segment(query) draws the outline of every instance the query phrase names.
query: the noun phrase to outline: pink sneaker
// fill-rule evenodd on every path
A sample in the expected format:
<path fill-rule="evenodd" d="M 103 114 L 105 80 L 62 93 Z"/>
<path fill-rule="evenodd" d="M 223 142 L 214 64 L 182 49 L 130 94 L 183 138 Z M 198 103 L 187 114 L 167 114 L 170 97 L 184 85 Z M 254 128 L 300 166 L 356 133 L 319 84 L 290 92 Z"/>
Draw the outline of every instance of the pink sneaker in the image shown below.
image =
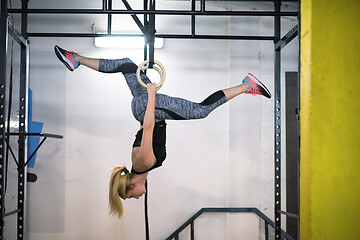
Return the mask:
<path fill-rule="evenodd" d="M 79 54 L 70 50 L 66 50 L 59 47 L 60 46 L 55 45 L 54 49 L 55 53 L 58 58 L 70 71 L 74 71 L 80 64 L 80 62 L 75 60 L 76 55 L 78 55 Z"/>
<path fill-rule="evenodd" d="M 255 76 L 250 73 L 248 73 L 248 75 L 243 79 L 242 83 L 246 83 L 249 85 L 249 89 L 244 93 L 247 94 L 258 95 L 262 95 L 270 99 L 271 98 L 271 94 L 269 90 L 267 89 L 265 85 L 260 82 Z"/>

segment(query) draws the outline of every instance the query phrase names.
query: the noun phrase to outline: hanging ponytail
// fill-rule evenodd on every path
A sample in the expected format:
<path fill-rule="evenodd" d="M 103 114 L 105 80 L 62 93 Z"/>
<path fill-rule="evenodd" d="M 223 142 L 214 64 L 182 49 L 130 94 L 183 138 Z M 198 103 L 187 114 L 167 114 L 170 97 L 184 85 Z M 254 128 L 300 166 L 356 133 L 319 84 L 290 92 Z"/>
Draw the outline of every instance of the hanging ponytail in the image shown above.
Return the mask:
<path fill-rule="evenodd" d="M 110 178 L 109 189 L 109 214 L 113 216 L 121 217 L 123 213 L 123 207 L 121 201 L 120 197 L 121 198 L 125 200 L 126 199 L 126 195 L 129 190 L 130 186 L 130 174 L 126 167 L 124 166 L 118 166 L 114 168 L 113 167 L 112 173 Z"/>

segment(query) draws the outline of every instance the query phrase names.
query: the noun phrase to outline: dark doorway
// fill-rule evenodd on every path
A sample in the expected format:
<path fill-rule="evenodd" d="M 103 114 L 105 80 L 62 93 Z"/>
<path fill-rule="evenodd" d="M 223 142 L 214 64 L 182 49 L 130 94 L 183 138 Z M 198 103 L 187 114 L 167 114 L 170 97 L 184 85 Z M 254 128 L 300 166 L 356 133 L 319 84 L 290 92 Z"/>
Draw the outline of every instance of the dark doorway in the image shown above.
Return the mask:
<path fill-rule="evenodd" d="M 285 72 L 286 96 L 286 189 L 287 193 L 286 198 L 287 212 L 292 213 L 298 216 L 299 214 L 299 170 L 300 148 L 299 144 L 300 140 L 299 123 L 299 108 L 300 104 L 299 89 L 300 86 L 297 72 Z M 298 218 L 288 216 L 286 222 L 286 232 L 295 239 L 298 239 Z"/>

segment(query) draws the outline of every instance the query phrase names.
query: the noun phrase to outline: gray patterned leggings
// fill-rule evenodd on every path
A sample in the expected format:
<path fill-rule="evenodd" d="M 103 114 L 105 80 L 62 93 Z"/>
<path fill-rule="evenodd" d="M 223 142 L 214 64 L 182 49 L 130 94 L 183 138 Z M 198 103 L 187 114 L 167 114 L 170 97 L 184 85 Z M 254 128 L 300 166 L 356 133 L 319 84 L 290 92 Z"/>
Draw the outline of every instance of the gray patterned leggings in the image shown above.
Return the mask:
<path fill-rule="evenodd" d="M 201 103 L 197 103 L 180 98 L 173 97 L 162 94 L 156 94 L 155 107 L 155 120 L 156 122 L 167 119 L 178 120 L 200 119 L 205 117 L 217 107 L 228 101 L 222 89 L 212 94 Z M 137 65 L 132 62 L 129 58 L 125 58 L 121 59 L 100 59 L 99 64 L 99 72 L 111 73 L 122 72 L 133 96 L 133 99 L 131 104 L 132 112 L 136 120 L 142 123 L 144 119 L 148 97 L 146 88 L 142 87 L 138 82 L 136 76 Z M 146 84 L 151 82 L 142 71 L 140 75 L 142 80 Z"/>

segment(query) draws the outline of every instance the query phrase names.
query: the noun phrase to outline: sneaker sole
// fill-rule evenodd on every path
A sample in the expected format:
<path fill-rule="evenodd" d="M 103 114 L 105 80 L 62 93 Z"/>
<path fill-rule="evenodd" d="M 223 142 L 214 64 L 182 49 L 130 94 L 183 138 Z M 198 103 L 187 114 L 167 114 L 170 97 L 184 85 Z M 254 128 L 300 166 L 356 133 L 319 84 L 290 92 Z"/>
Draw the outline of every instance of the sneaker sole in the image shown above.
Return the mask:
<path fill-rule="evenodd" d="M 252 78 L 252 80 L 258 83 L 258 85 L 259 85 L 266 91 L 269 96 L 269 98 L 271 98 L 271 94 L 270 92 L 265 85 L 252 74 L 250 73 L 247 74 Z"/>
<path fill-rule="evenodd" d="M 56 55 L 61 62 L 65 64 L 64 65 L 71 71 L 74 71 L 74 68 L 72 67 L 72 63 L 62 54 L 58 48 L 60 47 L 56 46 L 54 47 L 55 53 Z"/>

